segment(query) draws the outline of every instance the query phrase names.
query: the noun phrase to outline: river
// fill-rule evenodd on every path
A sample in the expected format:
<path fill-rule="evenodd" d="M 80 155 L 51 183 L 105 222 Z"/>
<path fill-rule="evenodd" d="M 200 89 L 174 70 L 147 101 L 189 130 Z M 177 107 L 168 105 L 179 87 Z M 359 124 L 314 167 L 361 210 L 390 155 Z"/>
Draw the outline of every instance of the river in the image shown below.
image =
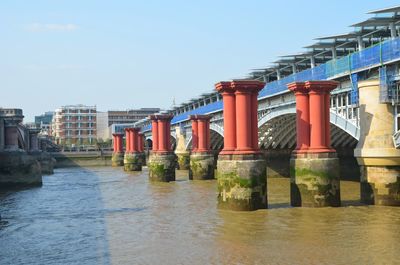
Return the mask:
<path fill-rule="evenodd" d="M 278 178 L 268 179 L 268 191 L 269 209 L 250 212 L 236 212 L 216 209 L 216 181 L 189 181 L 185 171 L 178 171 L 177 181 L 169 183 L 149 183 L 147 168 L 137 173 L 126 173 L 120 168 L 100 167 L 96 168 L 75 168 L 57 169 L 54 175 L 43 177 L 43 186 L 24 190 L 0 192 L 0 212 L 2 216 L 0 223 L 0 264 L 212 264 L 400 264 L 400 208 L 388 207 L 364 206 L 359 203 L 359 182 L 341 181 L 341 188 L 343 208 L 289 208 L 289 179 Z"/>

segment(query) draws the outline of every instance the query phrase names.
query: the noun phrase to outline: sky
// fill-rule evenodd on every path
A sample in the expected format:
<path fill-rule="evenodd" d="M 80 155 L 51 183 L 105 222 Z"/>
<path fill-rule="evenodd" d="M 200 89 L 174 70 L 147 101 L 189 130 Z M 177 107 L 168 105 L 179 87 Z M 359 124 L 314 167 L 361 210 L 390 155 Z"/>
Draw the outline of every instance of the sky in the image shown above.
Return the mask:
<path fill-rule="evenodd" d="M 118 110 L 146 107 L 170 108 L 174 103 L 179 104 L 203 93 L 212 91 L 216 82 L 244 77 L 254 69 L 268 66 L 280 56 L 304 51 L 303 47 L 314 43 L 316 37 L 348 32 L 354 30 L 348 26 L 371 17 L 365 13 L 371 10 L 400 5 L 399 1 L 383 0 L 337 0 L 333 1 L 313 0 L 279 0 L 249 0 L 245 1 L 227 0 L 180 1 L 176 0 L 161 1 L 83 0 L 1 0 L 0 8 L 0 107 L 23 108 L 26 122 L 33 121 L 35 116 L 64 105 L 78 104 L 95 105 L 99 111 Z"/>

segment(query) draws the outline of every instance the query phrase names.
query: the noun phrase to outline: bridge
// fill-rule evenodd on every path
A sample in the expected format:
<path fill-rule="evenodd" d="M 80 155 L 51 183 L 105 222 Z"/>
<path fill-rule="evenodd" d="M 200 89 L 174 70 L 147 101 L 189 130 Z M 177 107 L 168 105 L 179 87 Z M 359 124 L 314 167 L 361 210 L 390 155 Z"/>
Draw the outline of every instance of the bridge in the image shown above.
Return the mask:
<path fill-rule="evenodd" d="M 47 153 L 41 151 L 41 142 L 38 136 L 40 129 L 30 128 L 22 124 L 24 118 L 22 109 L 0 108 L 0 185 L 4 187 L 9 186 L 41 185 L 42 181 L 42 174 L 53 174 L 54 159 Z"/>
<path fill-rule="evenodd" d="M 308 164 L 304 161 L 314 160 L 337 159 L 329 153 L 334 151 L 338 157 L 341 177 L 360 177 L 363 201 L 371 203 L 389 205 L 400 205 L 399 196 L 400 151 L 396 149 L 400 144 L 399 135 L 399 84 L 400 39 L 398 31 L 400 7 L 370 11 L 376 16 L 353 25 L 354 31 L 347 33 L 317 38 L 318 42 L 308 46 L 306 51 L 296 54 L 283 56 L 271 66 L 251 72 L 248 77 L 238 80 L 234 80 L 230 83 L 236 95 L 236 100 L 242 100 L 242 95 L 246 82 L 261 82 L 265 83 L 251 103 L 242 103 L 259 107 L 250 114 L 241 111 L 247 107 L 236 102 L 241 110 L 236 110 L 236 115 L 251 115 L 236 117 L 236 123 L 240 124 L 245 117 L 253 119 L 250 123 L 257 127 L 240 128 L 235 132 L 244 135 L 250 131 L 258 146 L 252 145 L 254 153 L 260 148 L 267 160 L 267 176 L 280 175 L 291 176 L 301 174 L 292 172 L 297 163 Z M 225 128 L 232 109 L 226 105 L 228 99 L 223 97 L 226 90 L 221 91 L 211 91 L 162 113 L 128 126 L 114 126 L 113 133 L 120 133 L 127 127 L 140 128 L 145 138 L 146 146 L 155 153 L 159 154 L 158 146 L 154 147 L 155 142 L 169 145 L 164 151 L 174 150 L 178 157 L 179 167 L 192 169 L 192 154 L 198 151 L 193 139 L 200 137 L 194 124 L 205 115 L 209 121 L 205 128 L 210 131 L 202 134 L 215 156 L 219 153 L 218 162 L 235 159 L 223 157 L 226 152 L 227 136 L 234 132 Z M 299 133 L 304 134 L 299 127 L 303 120 L 297 95 L 303 83 L 307 85 L 310 92 L 304 92 L 310 99 L 309 118 L 319 114 L 320 122 L 327 122 L 326 135 L 315 135 L 315 125 L 307 119 L 306 123 L 312 132 L 311 139 L 321 137 L 326 156 L 321 156 L 317 150 L 312 155 L 299 155 L 304 151 L 299 144 Z M 331 91 L 322 82 L 321 87 L 331 94 L 324 103 L 314 101 L 311 105 L 311 99 L 316 93 L 321 97 L 325 92 L 318 92 L 315 84 L 308 81 L 336 81 L 335 89 Z M 322 171 L 332 168 L 335 172 L 333 163 L 328 166 L 322 166 Z M 307 169 L 302 168 L 302 172 L 313 170 L 309 164 Z M 287 88 L 296 84 L 292 91 Z M 216 86 L 221 86 L 225 86 L 223 81 Z M 330 187 L 337 185 L 330 181 Z M 160 140 L 160 131 L 164 138 Z M 247 155 L 241 152 L 234 154 Z M 223 168 L 230 167 L 225 163 Z"/>
<path fill-rule="evenodd" d="M 360 137 L 358 87 L 358 82 L 376 77 L 380 82 L 380 102 L 398 104 L 398 87 L 397 82 L 399 78 L 397 69 L 400 58 L 400 39 L 397 33 L 396 26 L 399 21 L 396 8 L 382 10 L 373 11 L 370 13 L 381 14 L 387 13 L 391 16 L 375 17 L 353 25 L 357 29 L 353 32 L 318 38 L 319 42 L 309 46 L 307 51 L 298 54 L 282 56 L 280 60 L 276 61 L 274 66 L 252 72 L 248 79 L 259 80 L 266 82 L 264 89 L 258 95 L 258 112 L 259 144 L 263 149 L 278 148 L 294 148 L 295 140 L 294 126 L 295 122 L 295 103 L 294 96 L 287 88 L 287 83 L 311 80 L 335 80 L 340 82 L 339 87 L 332 92 L 330 104 L 331 117 L 332 143 L 334 147 L 355 146 Z M 211 125 L 212 148 L 217 150 L 222 148 L 223 137 L 222 112 L 223 107 L 222 96 L 213 91 L 175 107 L 167 112 L 173 114 L 171 137 L 174 145 L 177 137 L 174 127 L 180 127 L 180 131 L 185 137 L 185 147 L 190 150 L 191 134 L 190 115 L 201 114 L 212 114 Z M 152 140 L 150 119 L 139 121 L 135 126 L 142 128 L 148 140 Z M 395 127 L 394 133 L 398 131 L 396 113 L 394 121 Z"/>

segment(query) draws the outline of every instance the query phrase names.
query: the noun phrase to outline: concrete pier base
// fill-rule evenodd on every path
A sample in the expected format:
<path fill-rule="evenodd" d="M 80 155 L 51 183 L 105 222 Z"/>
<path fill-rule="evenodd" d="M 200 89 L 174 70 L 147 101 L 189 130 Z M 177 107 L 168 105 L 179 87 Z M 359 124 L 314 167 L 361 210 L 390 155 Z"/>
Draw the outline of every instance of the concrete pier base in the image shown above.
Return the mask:
<path fill-rule="evenodd" d="M 372 79 L 359 82 L 360 125 L 360 138 L 356 148 L 354 150 L 354 154 L 360 167 L 360 182 L 361 202 L 369 204 L 392 206 L 400 206 L 400 149 L 395 148 L 392 137 L 394 132 L 399 128 L 394 128 L 393 124 L 396 118 L 394 115 L 395 111 L 391 103 L 384 103 L 379 101 L 380 97 L 380 84 L 378 79 Z"/>
<path fill-rule="evenodd" d="M 149 173 L 149 179 L 152 181 L 167 182 L 171 181 L 175 181 L 175 177 L 176 157 L 172 151 L 170 152 L 151 153 L 149 159 L 148 163 Z"/>
<path fill-rule="evenodd" d="M 125 153 L 124 158 L 124 170 L 127 171 L 141 171 L 142 169 L 141 159 L 141 155 L 142 154 L 134 152 L 136 153 Z"/>
<path fill-rule="evenodd" d="M 42 183 L 42 177 L 40 163 L 36 160 L 34 156 L 30 155 L 23 151 L 5 151 L 0 153 L 0 187 L 32 186 L 41 185 Z"/>
<path fill-rule="evenodd" d="M 140 161 L 142 165 L 142 166 L 146 166 L 147 164 L 146 160 L 146 156 L 145 152 L 140 152 Z"/>
<path fill-rule="evenodd" d="M 400 206 L 400 166 L 360 166 L 361 176 L 360 186 L 361 190 L 361 202 L 368 204 L 382 205 L 387 206 Z"/>
<path fill-rule="evenodd" d="M 336 207 L 340 206 L 340 178 L 339 174 L 340 170 L 339 165 L 339 160 L 335 152 L 328 152 L 324 153 L 293 153 L 290 161 L 291 189 L 291 206 L 314 207 L 322 207 L 331 206 Z"/>
<path fill-rule="evenodd" d="M 190 160 L 189 179 L 192 180 L 201 180 L 214 179 L 215 162 L 214 155 L 213 153 L 209 152 L 195 152 L 197 153 L 192 153 L 190 156 Z"/>
<path fill-rule="evenodd" d="M 266 162 L 262 154 L 247 154 L 243 155 L 218 155 L 216 177 L 217 175 L 218 197 L 218 207 L 226 209 L 248 211 L 267 208 L 267 192 L 266 169 Z"/>
<path fill-rule="evenodd" d="M 115 167 L 123 166 L 124 164 L 124 153 L 122 152 L 113 152 L 112 157 L 112 166 Z"/>
<path fill-rule="evenodd" d="M 188 152 L 183 152 L 181 153 L 176 153 L 178 166 L 178 169 L 183 170 L 189 170 L 190 166 L 190 153 Z"/>

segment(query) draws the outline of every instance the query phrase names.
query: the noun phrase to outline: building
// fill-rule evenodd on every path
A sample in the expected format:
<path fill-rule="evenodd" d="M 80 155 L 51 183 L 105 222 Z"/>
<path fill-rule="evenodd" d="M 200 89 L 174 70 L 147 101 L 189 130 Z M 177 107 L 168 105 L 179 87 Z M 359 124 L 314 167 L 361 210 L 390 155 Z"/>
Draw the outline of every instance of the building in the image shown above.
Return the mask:
<path fill-rule="evenodd" d="M 54 113 L 55 112 L 48 111 L 50 112 L 45 112 L 44 114 L 37 116 L 35 116 L 35 120 L 36 128 L 40 128 L 41 129 L 41 133 L 39 134 L 44 135 L 51 136 L 52 134 L 52 126 L 51 126 Z"/>
<path fill-rule="evenodd" d="M 114 110 L 109 111 L 105 112 L 97 112 L 97 138 L 104 140 L 111 139 L 111 129 L 112 125 L 119 124 L 132 124 L 147 117 L 152 114 L 159 112 L 161 110 L 158 108 L 142 108 L 138 109 L 134 109 L 122 111 Z"/>
<path fill-rule="evenodd" d="M 52 132 L 56 144 L 72 147 L 78 147 L 90 145 L 94 145 L 96 143 L 97 135 L 97 115 L 96 106 L 74 105 L 70 105 L 66 106 L 62 106 L 55 111 L 52 121 Z"/>

